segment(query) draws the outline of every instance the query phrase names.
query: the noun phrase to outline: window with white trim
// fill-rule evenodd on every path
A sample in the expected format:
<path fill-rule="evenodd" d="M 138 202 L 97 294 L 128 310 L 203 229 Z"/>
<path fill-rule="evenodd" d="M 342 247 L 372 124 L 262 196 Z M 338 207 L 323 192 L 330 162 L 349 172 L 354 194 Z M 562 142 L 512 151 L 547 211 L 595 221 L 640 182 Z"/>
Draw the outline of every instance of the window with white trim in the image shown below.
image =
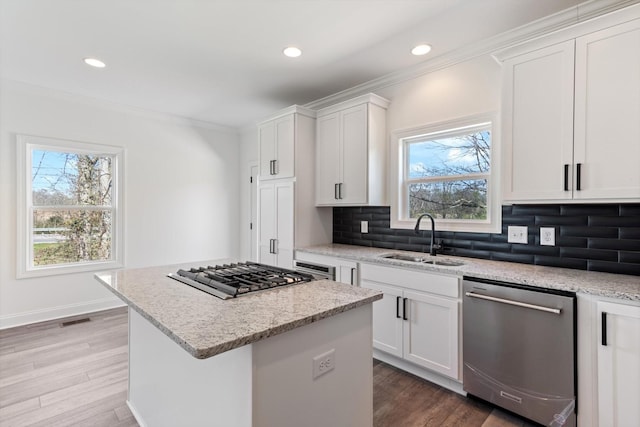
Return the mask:
<path fill-rule="evenodd" d="M 398 181 L 394 185 L 396 192 L 392 206 L 392 228 L 409 228 L 414 226 L 417 218 L 423 213 L 430 213 L 437 221 L 437 230 L 499 232 L 500 209 L 496 190 L 497 184 L 494 154 L 495 148 L 492 122 L 488 116 L 470 118 L 413 129 L 395 133 L 397 176 Z"/>
<path fill-rule="evenodd" d="M 19 135 L 18 140 L 19 189 L 18 224 L 18 277 L 27 277 L 107 269 L 122 266 L 122 230 L 121 177 L 123 149 L 116 147 L 47 138 Z"/>

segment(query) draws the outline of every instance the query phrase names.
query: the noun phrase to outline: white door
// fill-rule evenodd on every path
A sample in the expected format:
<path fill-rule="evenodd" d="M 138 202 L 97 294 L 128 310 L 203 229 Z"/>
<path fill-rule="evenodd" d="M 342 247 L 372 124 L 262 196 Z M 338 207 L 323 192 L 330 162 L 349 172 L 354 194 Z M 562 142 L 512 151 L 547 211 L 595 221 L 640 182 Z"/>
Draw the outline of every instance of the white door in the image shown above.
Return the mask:
<path fill-rule="evenodd" d="M 341 154 L 340 169 L 342 173 L 341 185 L 339 189 L 340 197 L 338 204 L 367 204 L 368 172 L 368 105 L 365 104 L 350 108 L 341 112 Z"/>
<path fill-rule="evenodd" d="M 274 247 L 274 251 L 276 255 L 276 265 L 280 267 L 289 269 L 293 268 L 294 232 L 294 182 L 280 182 L 275 185 L 275 207 L 276 213 L 275 217 L 276 227 Z"/>
<path fill-rule="evenodd" d="M 338 112 L 317 118 L 316 165 L 316 205 L 334 205 L 337 201 L 337 187 L 340 177 L 340 161 L 339 157 L 340 149 L 340 144 L 339 117 Z"/>
<path fill-rule="evenodd" d="M 459 304 L 457 300 L 446 299 L 418 292 L 404 291 L 404 297 L 408 299 L 407 310 L 405 317 L 409 319 L 404 322 L 404 358 L 424 367 L 438 372 L 454 379 L 458 379 L 458 326 Z"/>
<path fill-rule="evenodd" d="M 600 335 L 597 355 L 598 361 L 598 409 L 600 426 L 623 427 L 637 427 L 640 423 L 640 306 L 636 306 L 598 301 L 597 306 L 597 316 Z M 603 332 L 603 319 L 605 319 L 606 325 Z"/>
<path fill-rule="evenodd" d="M 538 50 L 505 61 L 503 68 L 503 134 L 504 154 L 503 191 L 505 200 L 559 200 L 571 198 L 573 161 L 573 128 L 574 40 Z"/>
<path fill-rule="evenodd" d="M 276 214 L 277 214 L 275 202 L 275 185 L 272 183 L 260 184 L 258 188 L 258 260 L 259 262 L 271 265 L 275 265 L 276 260 L 273 251 L 273 241 L 276 237 Z"/>
<path fill-rule="evenodd" d="M 250 197 L 249 204 L 250 208 L 249 229 L 249 259 L 252 261 L 258 261 L 258 238 L 257 234 L 258 224 L 258 200 L 257 185 L 259 169 L 259 164 L 252 164 L 250 167 Z"/>
<path fill-rule="evenodd" d="M 574 199 L 640 198 L 640 19 L 629 22 L 576 39 L 575 156 L 576 166 L 580 165 L 580 187 L 574 190 Z"/>
<path fill-rule="evenodd" d="M 373 302 L 373 347 L 379 350 L 389 353 L 398 357 L 402 357 L 402 342 L 403 336 L 402 332 L 403 322 L 402 318 L 403 306 L 402 290 L 394 287 L 364 280 L 361 280 L 361 286 L 365 288 L 381 291 L 383 294 L 383 299 Z"/>

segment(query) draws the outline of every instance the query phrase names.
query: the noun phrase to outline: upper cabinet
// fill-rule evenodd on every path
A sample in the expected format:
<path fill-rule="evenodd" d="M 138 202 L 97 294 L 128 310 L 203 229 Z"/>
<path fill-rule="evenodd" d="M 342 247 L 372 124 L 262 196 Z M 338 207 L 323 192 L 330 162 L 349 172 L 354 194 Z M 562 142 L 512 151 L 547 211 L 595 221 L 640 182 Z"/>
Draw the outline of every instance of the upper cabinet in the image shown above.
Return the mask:
<path fill-rule="evenodd" d="M 603 202 L 640 200 L 640 54 L 640 18 L 596 31 L 591 24 L 582 35 L 575 36 L 580 27 L 572 29 L 574 38 L 547 46 L 539 46 L 545 41 L 536 40 L 530 51 L 520 52 L 505 59 L 503 66 L 503 193 L 505 201 L 514 202 L 574 201 Z M 554 34 L 554 42 L 560 36 Z"/>
<path fill-rule="evenodd" d="M 332 206 L 349 205 L 353 206 L 372 205 L 386 205 L 386 110 L 390 101 L 373 94 L 369 94 L 317 111 L 316 152 L 316 206 Z"/>
<path fill-rule="evenodd" d="M 291 178 L 295 176 L 295 161 L 296 139 L 301 139 L 297 135 L 300 124 L 295 122 L 300 121 L 300 116 L 307 120 L 315 118 L 315 112 L 298 106 L 292 106 L 275 117 L 259 124 L 259 162 L 260 166 L 259 177 L 261 181 L 282 178 Z M 298 141 L 298 146 L 302 143 L 312 145 L 312 141 Z"/>

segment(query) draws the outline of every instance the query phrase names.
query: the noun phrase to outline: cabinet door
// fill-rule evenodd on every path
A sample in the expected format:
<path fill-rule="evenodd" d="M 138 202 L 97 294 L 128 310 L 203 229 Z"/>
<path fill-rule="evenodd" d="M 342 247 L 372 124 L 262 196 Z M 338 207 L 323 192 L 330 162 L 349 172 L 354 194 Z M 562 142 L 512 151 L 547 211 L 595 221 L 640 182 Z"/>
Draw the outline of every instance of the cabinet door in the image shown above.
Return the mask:
<path fill-rule="evenodd" d="M 276 121 L 275 126 L 275 152 L 274 177 L 279 178 L 285 178 L 294 177 L 294 153 L 295 131 L 295 116 L 292 114 Z"/>
<path fill-rule="evenodd" d="M 293 268 L 294 230 L 294 182 L 287 182 L 285 183 L 279 183 L 275 185 L 275 204 L 276 214 L 275 218 L 276 228 L 274 235 L 275 240 L 276 265 L 283 268 Z"/>
<path fill-rule="evenodd" d="M 337 190 L 336 186 L 340 181 L 340 147 L 339 114 L 335 113 L 321 117 L 317 119 L 316 171 L 316 205 L 335 205 L 337 201 Z"/>
<path fill-rule="evenodd" d="M 571 177 L 573 142 L 574 40 L 512 58 L 504 63 L 503 90 L 503 133 L 504 155 L 503 164 L 504 200 L 559 200 L 571 198 Z M 565 168 L 567 172 L 567 181 L 565 184 Z"/>
<path fill-rule="evenodd" d="M 340 128 L 341 134 L 341 149 L 340 164 L 341 178 L 340 197 L 338 204 L 367 204 L 368 174 L 368 104 L 363 104 L 342 111 Z"/>
<path fill-rule="evenodd" d="M 264 180 L 273 178 L 272 173 L 271 163 L 275 158 L 275 140 L 276 136 L 275 131 L 275 123 L 272 121 L 262 124 L 259 128 L 259 176 L 261 180 Z"/>
<path fill-rule="evenodd" d="M 340 260 L 339 259 L 339 264 L 336 270 L 336 281 L 347 284 L 358 286 L 358 268 L 357 263 L 352 263 Z"/>
<path fill-rule="evenodd" d="M 402 290 L 394 287 L 385 285 L 378 283 L 362 280 L 360 285 L 365 288 L 381 291 L 383 294 L 383 299 L 373 302 L 373 347 L 379 350 L 389 353 L 398 357 L 402 357 L 402 329 L 403 325 L 402 314 Z"/>
<path fill-rule="evenodd" d="M 276 236 L 276 221 L 275 186 L 271 183 L 261 184 L 258 189 L 258 240 L 259 244 L 258 257 L 258 262 L 271 265 L 275 265 L 275 256 L 272 252 L 272 241 Z"/>
<path fill-rule="evenodd" d="M 628 198 L 640 199 L 640 110 L 640 19 L 629 22 L 576 39 L 575 163 L 581 165 L 580 188 L 574 191 L 574 199 L 605 199 Z"/>
<path fill-rule="evenodd" d="M 635 306 L 598 301 L 597 306 L 597 314 L 600 336 L 597 355 L 598 361 L 598 409 L 600 426 L 625 427 L 634 427 L 640 425 L 640 406 L 638 400 L 640 393 L 640 306 Z M 603 312 L 607 324 L 603 326 Z"/>
<path fill-rule="evenodd" d="M 458 327 L 459 301 L 441 298 L 417 292 L 405 291 L 403 296 L 408 299 L 406 316 L 408 320 L 404 322 L 404 358 L 424 367 L 438 372 L 454 379 L 458 379 Z"/>

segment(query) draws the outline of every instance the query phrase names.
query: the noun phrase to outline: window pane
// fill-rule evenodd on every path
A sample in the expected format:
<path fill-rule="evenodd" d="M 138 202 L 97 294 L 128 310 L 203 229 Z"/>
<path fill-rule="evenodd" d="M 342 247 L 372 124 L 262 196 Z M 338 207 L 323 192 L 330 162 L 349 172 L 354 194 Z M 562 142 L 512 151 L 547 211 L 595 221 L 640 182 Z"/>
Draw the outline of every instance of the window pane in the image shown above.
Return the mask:
<path fill-rule="evenodd" d="M 43 150 L 32 150 L 32 168 L 31 173 L 33 206 L 74 205 L 110 206 L 112 194 L 112 157 Z"/>
<path fill-rule="evenodd" d="M 409 197 L 409 210 L 410 218 L 416 218 L 423 213 L 431 213 L 435 218 L 452 219 L 460 219 L 483 220 L 487 219 L 487 179 L 478 180 L 462 180 L 412 184 L 408 185 Z"/>
<path fill-rule="evenodd" d="M 488 172 L 490 167 L 490 158 L 491 136 L 489 130 L 448 138 L 436 139 L 407 143 L 407 153 L 409 165 L 408 175 L 409 179 L 424 177 L 460 175 Z"/>
<path fill-rule="evenodd" d="M 102 261 L 111 260 L 112 213 L 107 210 L 69 210 L 35 209 L 33 215 L 33 240 L 34 266 L 76 263 L 91 261 Z"/>

